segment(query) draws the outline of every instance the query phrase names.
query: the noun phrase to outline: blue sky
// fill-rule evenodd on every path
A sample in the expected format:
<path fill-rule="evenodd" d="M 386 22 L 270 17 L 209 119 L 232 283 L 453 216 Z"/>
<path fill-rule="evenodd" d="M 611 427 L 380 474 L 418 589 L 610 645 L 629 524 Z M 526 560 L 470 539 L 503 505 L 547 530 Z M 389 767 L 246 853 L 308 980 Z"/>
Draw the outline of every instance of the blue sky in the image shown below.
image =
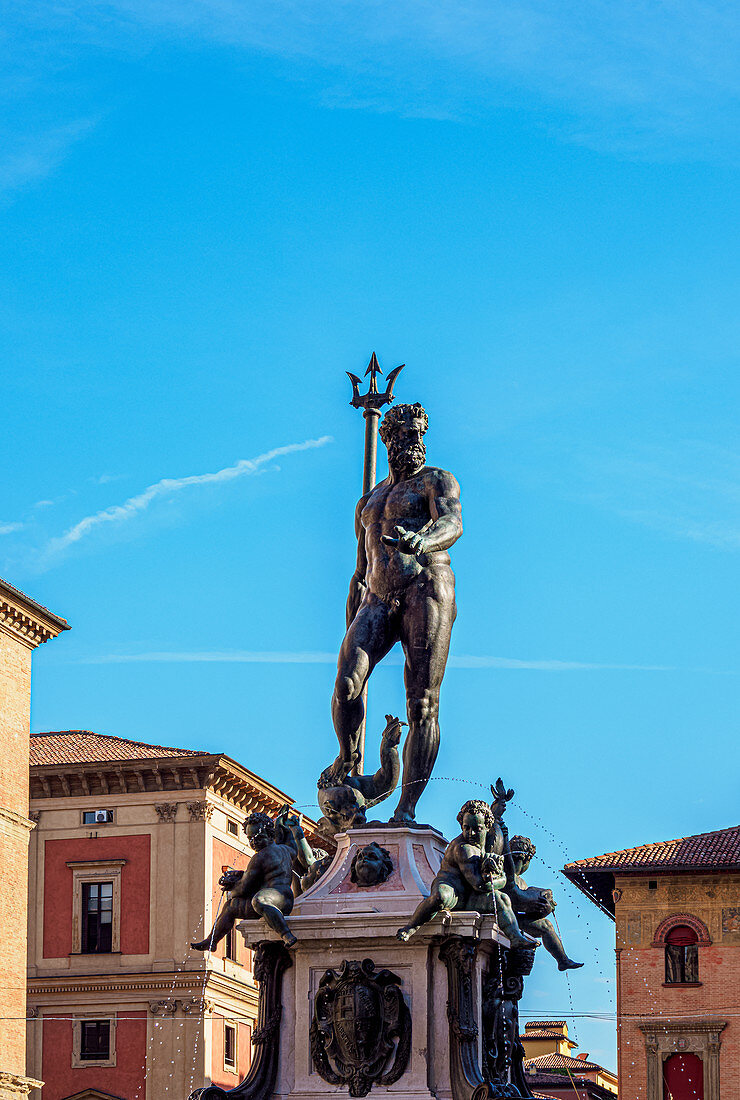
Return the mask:
<path fill-rule="evenodd" d="M 81 728 L 231 754 L 311 806 L 315 775 L 335 754 L 328 707 L 353 557 L 352 509 L 361 481 L 362 428 L 344 371 L 361 372 L 374 348 L 386 369 L 406 361 L 396 392 L 429 408 L 428 459 L 453 471 L 462 485 L 465 534 L 454 550 L 459 612 L 442 702 L 442 750 L 420 814 L 451 834 L 458 805 L 500 774 L 518 790 L 510 825 L 539 846 L 530 881 L 552 885 L 564 860 L 737 823 L 739 651 L 740 451 L 738 444 L 738 17 L 730 3 L 415 3 L 114 2 L 103 5 L 68 2 L 42 8 L 5 4 L 4 133 L 0 180 L 5 481 L 0 510 L 1 575 L 70 620 L 74 630 L 35 655 L 33 729 Z M 524 1010 L 558 1016 L 613 1011 L 613 926 L 558 881 L 559 920 L 571 953 L 589 964 L 566 981 L 545 956 L 530 981 Z M 370 695 L 370 753 L 387 711 L 402 711 L 401 667 L 391 659 L 375 676 Z M 577 1038 L 591 1055 L 613 1066 L 613 1024 L 576 1019 Z"/>

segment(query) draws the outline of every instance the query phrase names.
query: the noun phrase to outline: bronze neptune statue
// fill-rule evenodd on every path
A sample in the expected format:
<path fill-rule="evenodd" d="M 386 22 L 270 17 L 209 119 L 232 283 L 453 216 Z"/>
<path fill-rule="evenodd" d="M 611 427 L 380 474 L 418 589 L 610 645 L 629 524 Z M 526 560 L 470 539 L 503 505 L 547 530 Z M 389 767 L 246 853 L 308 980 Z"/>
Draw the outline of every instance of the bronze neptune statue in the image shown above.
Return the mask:
<path fill-rule="evenodd" d="M 438 704 L 456 610 L 453 574 L 448 551 L 463 532 L 458 482 L 448 471 L 426 465 L 423 437 L 428 427 L 428 416 L 420 404 L 402 404 L 388 410 L 379 430 L 388 452 L 389 475 L 359 500 L 355 514 L 358 554 L 347 603 L 347 631 L 339 656 L 337 677 L 332 702 L 332 715 L 340 751 L 331 769 L 336 785 L 340 785 L 357 762 L 359 736 L 364 716 L 363 690 L 372 671 L 398 641 L 403 645 L 409 731 L 404 745 L 401 796 L 392 821 L 399 824 L 414 821 L 416 804 L 431 775 L 439 747 Z"/>

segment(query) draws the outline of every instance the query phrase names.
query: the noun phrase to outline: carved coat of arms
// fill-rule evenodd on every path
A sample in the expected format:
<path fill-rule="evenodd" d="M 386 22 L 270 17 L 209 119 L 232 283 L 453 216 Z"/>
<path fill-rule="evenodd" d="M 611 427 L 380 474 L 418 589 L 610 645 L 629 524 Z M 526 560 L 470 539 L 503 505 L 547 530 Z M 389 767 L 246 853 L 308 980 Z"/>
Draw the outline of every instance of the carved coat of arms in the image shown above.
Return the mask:
<path fill-rule="evenodd" d="M 313 1064 L 320 1076 L 331 1085 L 348 1085 L 350 1097 L 365 1097 L 374 1084 L 388 1086 L 398 1080 L 407 1068 L 411 1045 L 411 1016 L 400 989 L 401 979 L 385 968 L 376 972 L 373 960 L 366 959 L 360 962 L 344 960 L 339 973 L 329 968 L 321 978 L 315 1001 L 310 1035 Z"/>

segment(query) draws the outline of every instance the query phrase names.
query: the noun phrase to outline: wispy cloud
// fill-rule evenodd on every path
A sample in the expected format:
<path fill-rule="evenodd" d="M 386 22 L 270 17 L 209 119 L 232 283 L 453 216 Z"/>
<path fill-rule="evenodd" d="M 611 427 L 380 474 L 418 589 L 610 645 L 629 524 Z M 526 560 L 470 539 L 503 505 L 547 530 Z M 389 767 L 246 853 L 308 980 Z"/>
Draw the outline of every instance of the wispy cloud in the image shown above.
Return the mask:
<path fill-rule="evenodd" d="M 670 538 L 693 541 L 727 551 L 740 551 L 740 453 L 701 441 L 685 440 L 668 443 L 637 446 L 628 451 L 598 446 L 584 446 L 575 451 L 557 444 L 560 462 L 550 464 L 547 477 L 565 497 L 588 500 L 595 508 L 618 515 L 626 521 L 650 528 Z M 550 471 L 557 466 L 561 472 L 555 479 Z"/>
<path fill-rule="evenodd" d="M 358 0 L 350 4 L 327 0 L 181 0 L 112 0 L 104 6 L 70 0 L 62 17 L 54 9 L 41 18 L 31 5 L 15 7 L 11 38 L 21 56 L 29 53 L 32 65 L 55 73 L 72 57 L 106 49 L 113 55 L 137 58 L 159 42 L 214 42 L 290 61 L 289 72 L 328 106 L 399 113 L 406 117 L 457 118 L 520 106 L 568 140 L 621 153 L 672 151 L 718 157 L 737 152 L 740 86 L 736 57 L 740 34 L 736 6 L 727 0 L 676 0 L 617 5 L 609 0 L 507 0 L 494 4 L 487 0 Z M 15 165 L 10 175 L 27 179 L 54 158 L 53 149 Z"/>
<path fill-rule="evenodd" d="M 96 118 L 82 118 L 47 130 L 19 136 L 5 134 L 3 141 L 5 152 L 0 158 L 0 194 L 14 192 L 31 183 L 50 174 L 65 160 L 74 145 L 88 134 L 96 124 Z"/>
<path fill-rule="evenodd" d="M 317 651 L 256 651 L 234 650 L 230 651 L 159 651 L 136 654 L 109 654 L 82 658 L 79 663 L 100 664 L 143 663 L 234 663 L 257 664 L 321 664 L 336 665 L 337 653 Z M 623 671 L 664 672 L 675 671 L 671 666 L 651 665 L 605 664 L 556 660 L 530 660 L 491 656 L 471 656 L 461 655 L 449 657 L 449 667 L 453 669 L 482 670 L 523 670 L 553 672 L 588 671 Z M 399 666 L 404 662 L 399 653 L 391 653 L 384 663 Z"/>
<path fill-rule="evenodd" d="M 191 475 L 178 478 L 164 478 L 120 504 L 107 507 L 81 519 L 60 536 L 50 540 L 45 550 L 46 556 L 58 554 L 103 526 L 123 524 L 147 510 L 153 502 L 161 498 L 168 497 L 193 487 L 212 486 L 259 473 L 270 463 L 279 458 L 296 453 L 322 447 L 332 441 L 331 435 L 277 447 L 254 458 L 240 460 L 233 465 L 211 473 Z"/>
<path fill-rule="evenodd" d="M 0 535 L 7 535 L 21 530 L 25 525 L 21 522 L 8 522 L 4 523 L 0 522 Z"/>

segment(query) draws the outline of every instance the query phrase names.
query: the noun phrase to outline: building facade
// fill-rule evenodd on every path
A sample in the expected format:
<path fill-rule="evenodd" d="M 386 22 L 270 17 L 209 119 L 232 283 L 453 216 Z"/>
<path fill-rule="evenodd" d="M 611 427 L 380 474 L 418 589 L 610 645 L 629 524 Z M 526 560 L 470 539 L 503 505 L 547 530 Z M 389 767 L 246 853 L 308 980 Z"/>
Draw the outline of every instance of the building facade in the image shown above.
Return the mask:
<path fill-rule="evenodd" d="M 2 851 L 2 872 L 0 876 L 0 984 L 3 1010 L 0 1014 L 0 1100 L 18 1100 L 39 1083 L 34 1073 L 29 1076 L 26 1066 L 26 910 L 29 840 L 34 824 L 29 815 L 28 755 L 29 751 L 32 652 L 39 645 L 55 637 L 68 627 L 67 623 L 5 582 L 0 581 L 0 840 Z"/>
<path fill-rule="evenodd" d="M 191 951 L 190 942 L 207 934 L 222 897 L 218 881 L 224 867 L 245 868 L 251 854 L 242 826 L 245 815 L 257 809 L 273 814 L 291 798 L 226 756 L 147 744 L 83 731 L 38 734 L 31 737 L 31 814 L 36 822 L 30 853 L 28 948 L 28 1066 L 33 1076 L 44 1081 L 42 1100 L 183 1100 L 193 1087 L 212 1082 L 232 1089 L 247 1073 L 258 1000 L 248 951 L 237 933 L 226 938 L 212 955 Z M 313 821 L 304 822 L 309 840 L 314 840 Z"/>
<path fill-rule="evenodd" d="M 567 877 L 616 922 L 618 1045 L 620 1096 L 625 1100 L 740 1100 L 740 1018 L 738 1011 L 740 984 L 740 826 L 642 846 L 570 863 L 563 869 Z"/>
<path fill-rule="evenodd" d="M 520 1036 L 525 1052 L 524 1066 L 527 1080 L 535 1096 L 569 1100 L 611 1100 L 618 1095 L 617 1075 L 589 1059 L 588 1053 L 573 1054 L 578 1044 L 568 1036 L 567 1021 L 527 1021 L 524 1033 Z"/>

